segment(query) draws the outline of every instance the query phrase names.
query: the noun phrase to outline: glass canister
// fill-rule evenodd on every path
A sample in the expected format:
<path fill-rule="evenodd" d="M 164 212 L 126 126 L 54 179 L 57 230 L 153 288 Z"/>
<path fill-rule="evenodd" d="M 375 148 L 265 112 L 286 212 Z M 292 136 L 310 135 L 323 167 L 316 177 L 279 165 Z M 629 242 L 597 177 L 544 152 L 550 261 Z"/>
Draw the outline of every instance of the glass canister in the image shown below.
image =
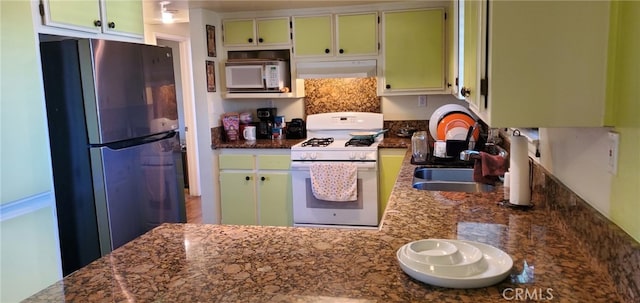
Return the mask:
<path fill-rule="evenodd" d="M 425 162 L 427 159 L 429 151 L 428 146 L 428 136 L 426 131 L 418 131 L 413 133 L 411 141 L 413 158 L 414 162 Z"/>

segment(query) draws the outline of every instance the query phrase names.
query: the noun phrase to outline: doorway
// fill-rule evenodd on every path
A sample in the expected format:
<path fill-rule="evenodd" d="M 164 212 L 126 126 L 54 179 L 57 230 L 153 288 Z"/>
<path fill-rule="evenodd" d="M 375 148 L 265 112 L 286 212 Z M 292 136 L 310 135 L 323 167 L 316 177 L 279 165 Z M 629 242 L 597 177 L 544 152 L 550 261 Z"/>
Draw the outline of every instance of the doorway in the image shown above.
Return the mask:
<path fill-rule="evenodd" d="M 200 176 L 197 153 L 198 149 L 196 137 L 197 131 L 195 124 L 194 102 L 191 82 L 190 57 L 191 52 L 189 39 L 184 37 L 160 34 L 156 33 L 156 44 L 169 47 L 173 50 L 173 56 L 176 87 L 176 96 L 178 107 L 179 130 L 181 143 L 185 157 L 184 165 L 185 179 L 185 192 L 188 196 L 197 197 L 199 202 L 200 190 Z"/>

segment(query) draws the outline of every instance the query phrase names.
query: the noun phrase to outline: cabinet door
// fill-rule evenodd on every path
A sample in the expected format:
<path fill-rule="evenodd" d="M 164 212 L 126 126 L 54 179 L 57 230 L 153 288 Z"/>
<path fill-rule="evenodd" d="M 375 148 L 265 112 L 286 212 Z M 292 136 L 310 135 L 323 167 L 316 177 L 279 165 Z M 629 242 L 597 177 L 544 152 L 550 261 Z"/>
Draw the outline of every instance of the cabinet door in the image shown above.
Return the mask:
<path fill-rule="evenodd" d="M 380 165 L 379 170 L 380 178 L 379 195 L 380 199 L 379 208 L 379 213 L 381 216 L 384 212 L 393 188 L 394 186 L 404 158 L 407 151 L 406 149 L 388 149 L 384 148 L 379 150 L 380 156 Z"/>
<path fill-rule="evenodd" d="M 376 55 L 378 51 L 378 43 L 377 39 L 378 35 L 378 21 L 377 13 L 336 15 L 337 41 L 337 55 Z"/>
<path fill-rule="evenodd" d="M 255 45 L 255 38 L 254 19 L 239 19 L 237 20 L 227 20 L 223 21 L 223 41 L 225 46 L 233 45 L 234 46 L 251 46 Z"/>
<path fill-rule="evenodd" d="M 144 28 L 142 6 L 142 2 L 139 0 L 105 0 L 104 2 L 103 32 L 107 33 L 122 34 L 136 36 L 144 36 Z"/>
<path fill-rule="evenodd" d="M 486 2 L 474 0 L 469 1 L 461 0 L 460 8 L 464 17 L 460 26 L 461 32 L 459 36 L 461 40 L 461 44 L 464 45 L 463 54 L 462 74 L 461 76 L 463 85 L 462 85 L 460 93 L 470 105 L 473 110 L 477 112 L 481 111 L 481 103 L 484 99 L 480 92 L 481 67 L 482 57 L 481 48 L 484 44 L 481 39 L 483 27 L 482 8 L 486 6 Z"/>
<path fill-rule="evenodd" d="M 332 44 L 333 38 L 332 20 L 331 15 L 324 15 L 322 16 L 311 16 L 293 17 L 294 49 L 295 56 L 333 56 Z"/>
<path fill-rule="evenodd" d="M 225 224 L 248 225 L 257 225 L 256 206 L 255 179 L 255 175 L 250 172 L 220 172 L 221 207 L 222 223 Z"/>
<path fill-rule="evenodd" d="M 288 16 L 283 18 L 263 19 L 256 20 L 257 33 L 257 39 L 258 45 L 273 45 L 290 44 L 290 30 L 289 24 L 290 22 Z"/>
<path fill-rule="evenodd" d="M 444 71 L 445 67 L 444 48 L 444 9 L 430 9 L 426 10 L 389 12 L 383 13 L 384 23 L 383 43 L 384 47 L 384 87 L 386 91 L 419 90 L 444 90 Z"/>
<path fill-rule="evenodd" d="M 286 172 L 270 172 L 268 173 L 258 173 L 258 180 L 259 210 L 259 221 L 261 225 L 270 226 L 292 226 L 292 190 L 290 173 Z"/>
<path fill-rule="evenodd" d="M 99 33 L 101 32 L 100 3 L 98 0 L 81 0 L 77 1 L 61 0 L 49 0 L 45 2 L 46 8 L 45 12 L 44 21 L 45 25 Z"/>

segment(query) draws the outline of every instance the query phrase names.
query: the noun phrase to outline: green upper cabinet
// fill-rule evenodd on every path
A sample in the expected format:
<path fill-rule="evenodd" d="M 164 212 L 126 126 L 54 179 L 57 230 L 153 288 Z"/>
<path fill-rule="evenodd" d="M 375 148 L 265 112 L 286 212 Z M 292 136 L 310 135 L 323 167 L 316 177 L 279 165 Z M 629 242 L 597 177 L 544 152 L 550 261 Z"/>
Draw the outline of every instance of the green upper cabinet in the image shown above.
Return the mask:
<path fill-rule="evenodd" d="M 276 18 L 244 19 L 232 19 L 223 21 L 223 40 L 225 46 L 277 46 L 290 45 L 290 22 L 288 17 L 280 17 Z"/>
<path fill-rule="evenodd" d="M 492 127 L 595 127 L 604 125 L 607 54 L 610 1 L 464 1 L 458 5 L 464 16 L 459 38 L 463 43 L 463 85 L 461 89 L 472 110 Z"/>
<path fill-rule="evenodd" d="M 344 56 L 358 56 L 377 55 L 378 51 L 378 20 L 377 13 L 373 12 L 365 13 L 341 14 L 336 15 L 302 16 L 293 16 L 293 23 L 294 45 L 294 55 L 297 57 L 321 57 Z"/>
<path fill-rule="evenodd" d="M 378 17 L 376 12 L 371 13 L 355 14 L 344 14 L 336 15 L 336 47 L 338 56 L 369 55 L 377 55 L 378 51 Z"/>
<path fill-rule="evenodd" d="M 97 0 L 82 0 L 78 1 L 58 0 L 46 0 L 41 4 L 44 8 L 40 11 L 44 13 L 44 23 L 47 25 L 78 30 L 100 33 L 101 27 L 100 2 Z"/>
<path fill-rule="evenodd" d="M 396 93 L 443 92 L 445 88 L 445 13 L 444 8 L 401 11 L 393 11 L 383 12 L 383 44 L 384 62 L 382 85 L 382 94 L 389 95 Z"/>
<path fill-rule="evenodd" d="M 333 56 L 333 36 L 332 15 L 323 15 L 321 16 L 293 16 L 293 23 L 294 47 L 294 55 L 298 57 L 311 56 Z"/>
<path fill-rule="evenodd" d="M 480 81 L 479 74 L 481 63 L 479 59 L 484 57 L 479 52 L 486 44 L 478 42 L 486 40 L 480 38 L 483 33 L 482 29 L 481 16 L 483 4 L 482 1 L 464 1 L 461 9 L 464 17 L 461 30 L 461 44 L 463 45 L 462 66 L 462 84 L 459 95 L 469 102 L 471 108 L 478 109 L 485 100 L 485 96 L 479 93 Z"/>
<path fill-rule="evenodd" d="M 143 37 L 144 31 L 142 5 L 141 0 L 79 0 L 75 1 L 61 0 L 43 0 L 41 12 L 43 15 L 44 24 L 48 26 L 94 33 L 103 33 L 119 35 L 138 38 Z"/>
<path fill-rule="evenodd" d="M 144 24 L 142 18 L 143 14 L 141 1 L 127 0 L 110 0 L 102 2 L 104 6 L 103 31 L 106 33 L 140 36 L 144 36 Z"/>

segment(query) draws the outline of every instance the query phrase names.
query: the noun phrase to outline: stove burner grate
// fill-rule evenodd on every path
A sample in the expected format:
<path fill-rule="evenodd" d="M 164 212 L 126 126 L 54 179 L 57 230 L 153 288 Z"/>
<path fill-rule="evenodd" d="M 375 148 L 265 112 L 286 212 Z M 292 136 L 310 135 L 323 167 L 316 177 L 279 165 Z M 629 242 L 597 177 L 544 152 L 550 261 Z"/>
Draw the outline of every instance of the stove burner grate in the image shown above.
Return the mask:
<path fill-rule="evenodd" d="M 334 138 L 313 138 L 306 141 L 301 144 L 302 147 L 308 146 L 315 147 L 324 147 L 330 145 L 333 141 L 334 143 Z"/>
<path fill-rule="evenodd" d="M 351 139 L 345 143 L 345 147 L 351 146 L 358 147 L 363 147 L 372 145 L 374 143 L 374 139 L 357 139 L 353 138 Z"/>

